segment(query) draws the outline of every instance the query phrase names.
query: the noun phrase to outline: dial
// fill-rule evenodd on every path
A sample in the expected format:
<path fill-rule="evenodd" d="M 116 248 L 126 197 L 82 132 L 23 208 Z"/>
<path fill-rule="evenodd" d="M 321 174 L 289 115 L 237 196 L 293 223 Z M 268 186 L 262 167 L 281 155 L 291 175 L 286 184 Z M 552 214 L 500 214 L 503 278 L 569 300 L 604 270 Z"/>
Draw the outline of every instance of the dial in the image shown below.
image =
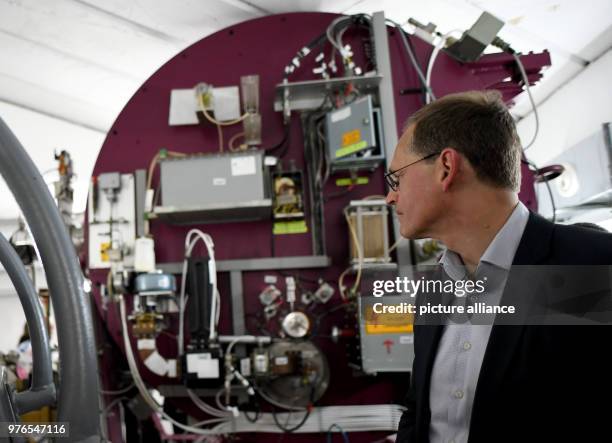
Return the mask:
<path fill-rule="evenodd" d="M 310 329 L 311 324 L 309 319 L 307 315 L 302 312 L 298 311 L 293 311 L 284 318 L 282 322 L 282 327 L 285 333 L 289 336 L 293 338 L 301 338 L 307 335 Z"/>

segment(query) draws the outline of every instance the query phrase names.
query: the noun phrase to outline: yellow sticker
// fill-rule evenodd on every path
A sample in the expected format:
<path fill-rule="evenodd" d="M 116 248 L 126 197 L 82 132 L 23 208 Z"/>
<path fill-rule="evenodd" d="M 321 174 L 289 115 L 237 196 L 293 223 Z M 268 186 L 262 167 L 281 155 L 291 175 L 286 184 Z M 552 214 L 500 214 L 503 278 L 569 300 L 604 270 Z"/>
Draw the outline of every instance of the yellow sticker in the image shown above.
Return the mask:
<path fill-rule="evenodd" d="M 373 306 L 365 307 L 365 330 L 367 334 L 409 333 L 413 333 L 413 329 L 414 315 L 407 313 L 391 313 L 387 312 L 383 313 L 377 313 L 373 311 Z"/>
<path fill-rule="evenodd" d="M 293 221 L 275 222 L 273 228 L 273 235 L 292 234 L 298 234 L 307 233 L 308 229 L 305 220 L 295 220 Z"/>
<path fill-rule="evenodd" d="M 107 262 L 109 261 L 109 257 L 108 252 L 109 251 L 111 247 L 111 243 L 109 242 L 105 242 L 100 244 L 100 258 L 102 262 Z"/>
<path fill-rule="evenodd" d="M 358 143 L 361 139 L 361 134 L 359 129 L 356 129 L 351 131 L 347 132 L 342 135 L 342 147 L 344 147 Z"/>
<path fill-rule="evenodd" d="M 336 179 L 336 186 L 343 186 L 360 185 L 364 185 L 369 183 L 369 178 L 367 177 L 358 177 L 357 179 L 347 178 L 342 178 Z"/>
<path fill-rule="evenodd" d="M 338 158 L 352 154 L 368 147 L 367 141 L 363 140 L 363 141 L 344 147 L 336 151 L 335 156 L 337 158 Z"/>

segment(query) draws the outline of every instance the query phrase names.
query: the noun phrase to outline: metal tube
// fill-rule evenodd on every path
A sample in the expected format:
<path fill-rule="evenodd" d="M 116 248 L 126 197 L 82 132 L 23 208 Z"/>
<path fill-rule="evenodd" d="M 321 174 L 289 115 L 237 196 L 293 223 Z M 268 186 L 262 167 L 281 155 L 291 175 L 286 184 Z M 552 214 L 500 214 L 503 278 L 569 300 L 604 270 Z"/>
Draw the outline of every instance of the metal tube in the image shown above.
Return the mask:
<path fill-rule="evenodd" d="M 0 233 L 0 261 L 4 267 L 20 299 L 25 315 L 31 341 L 33 360 L 32 385 L 28 391 L 17 393 L 15 399 L 19 415 L 55 403 L 55 387 L 53 379 L 49 341 L 42 310 L 34 287 L 21 260 L 12 246 L 4 236 Z"/>
<path fill-rule="evenodd" d="M 39 250 L 46 274 L 54 309 L 56 314 L 60 352 L 60 376 L 58 421 L 71 423 L 69 441 L 99 441 L 97 360 L 94 331 L 89 299 L 83 289 L 83 280 L 76 254 L 58 210 L 39 172 L 19 142 L 0 117 L 0 172 L 12 192 L 28 222 Z"/>

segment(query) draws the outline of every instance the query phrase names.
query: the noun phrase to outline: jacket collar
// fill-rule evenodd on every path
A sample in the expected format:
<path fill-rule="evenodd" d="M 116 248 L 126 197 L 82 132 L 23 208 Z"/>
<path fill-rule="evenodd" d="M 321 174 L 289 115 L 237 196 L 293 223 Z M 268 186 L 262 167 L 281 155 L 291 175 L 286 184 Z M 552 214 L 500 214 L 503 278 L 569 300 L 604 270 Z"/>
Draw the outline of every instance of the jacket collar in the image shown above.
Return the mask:
<path fill-rule="evenodd" d="M 528 265 L 540 263 L 549 256 L 550 252 L 552 236 L 555 225 L 541 216 L 530 211 L 529 219 L 513 260 L 513 265 Z"/>

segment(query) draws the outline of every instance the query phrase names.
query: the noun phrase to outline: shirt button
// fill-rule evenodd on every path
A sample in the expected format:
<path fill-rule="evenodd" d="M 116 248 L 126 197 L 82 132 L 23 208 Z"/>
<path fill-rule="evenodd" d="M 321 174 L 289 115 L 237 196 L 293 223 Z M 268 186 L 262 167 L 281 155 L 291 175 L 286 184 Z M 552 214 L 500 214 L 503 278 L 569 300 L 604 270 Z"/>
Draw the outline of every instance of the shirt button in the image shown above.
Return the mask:
<path fill-rule="evenodd" d="M 454 393 L 454 397 L 458 399 L 462 399 L 464 395 L 464 392 L 461 390 L 456 390 Z"/>
<path fill-rule="evenodd" d="M 471 295 L 469 298 L 470 302 L 475 303 L 477 302 L 478 298 L 476 295 Z"/>
<path fill-rule="evenodd" d="M 467 341 L 463 343 L 463 349 L 467 351 L 468 350 L 470 350 L 472 346 L 470 342 Z"/>

